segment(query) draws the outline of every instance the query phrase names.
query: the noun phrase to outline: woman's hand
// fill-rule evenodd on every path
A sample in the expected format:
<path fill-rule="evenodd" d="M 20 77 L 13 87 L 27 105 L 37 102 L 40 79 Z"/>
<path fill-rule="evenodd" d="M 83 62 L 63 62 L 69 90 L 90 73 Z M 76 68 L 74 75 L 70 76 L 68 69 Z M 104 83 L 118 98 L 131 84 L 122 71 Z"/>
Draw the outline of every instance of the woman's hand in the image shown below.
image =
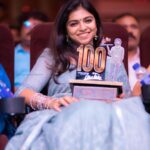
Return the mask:
<path fill-rule="evenodd" d="M 110 103 L 115 102 L 121 100 L 126 96 L 124 95 L 126 94 L 122 93 L 120 94 L 115 98 L 112 100 L 113 99 L 107 100 L 105 100 L 105 102 Z"/>
<path fill-rule="evenodd" d="M 125 95 L 126 94 L 122 93 L 120 94 L 115 98 L 113 102 L 122 100 L 125 96 Z"/>
<path fill-rule="evenodd" d="M 140 96 L 141 94 L 141 86 L 140 82 L 137 81 L 132 91 L 132 96 Z"/>
<path fill-rule="evenodd" d="M 61 106 L 65 106 L 66 107 L 70 104 L 74 102 L 78 102 L 79 100 L 78 99 L 71 96 L 66 96 L 56 99 L 55 98 L 53 99 L 47 100 L 45 104 L 46 108 L 49 109 L 53 109 L 57 111 L 61 111 L 60 105 Z"/>

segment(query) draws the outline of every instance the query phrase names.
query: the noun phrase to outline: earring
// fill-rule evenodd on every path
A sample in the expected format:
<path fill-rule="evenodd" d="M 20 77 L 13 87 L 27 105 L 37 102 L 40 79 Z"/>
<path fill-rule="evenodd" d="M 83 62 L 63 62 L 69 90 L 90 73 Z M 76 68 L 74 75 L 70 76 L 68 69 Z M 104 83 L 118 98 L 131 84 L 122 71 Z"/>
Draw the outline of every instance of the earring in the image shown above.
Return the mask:
<path fill-rule="evenodd" d="M 98 40 L 98 36 L 96 34 L 94 37 L 95 42 L 96 41 Z"/>

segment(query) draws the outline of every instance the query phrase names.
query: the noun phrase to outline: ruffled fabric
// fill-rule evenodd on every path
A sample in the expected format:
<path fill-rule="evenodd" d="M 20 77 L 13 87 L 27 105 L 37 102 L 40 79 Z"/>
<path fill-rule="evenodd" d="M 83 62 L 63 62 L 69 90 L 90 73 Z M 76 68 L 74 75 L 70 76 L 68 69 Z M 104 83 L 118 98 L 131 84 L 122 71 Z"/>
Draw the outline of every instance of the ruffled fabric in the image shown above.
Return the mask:
<path fill-rule="evenodd" d="M 18 129 L 15 136 L 11 139 L 6 148 L 6 150 L 35 150 L 39 149 L 48 150 L 108 150 L 149 150 L 150 144 L 150 116 L 145 111 L 140 98 L 138 97 L 134 97 L 111 103 L 107 103 L 102 101 L 98 101 L 82 100 L 78 102 L 72 104 L 68 107 L 63 108 L 61 112 L 59 113 L 52 110 L 46 110 L 34 112 L 28 115 L 24 121 Z"/>

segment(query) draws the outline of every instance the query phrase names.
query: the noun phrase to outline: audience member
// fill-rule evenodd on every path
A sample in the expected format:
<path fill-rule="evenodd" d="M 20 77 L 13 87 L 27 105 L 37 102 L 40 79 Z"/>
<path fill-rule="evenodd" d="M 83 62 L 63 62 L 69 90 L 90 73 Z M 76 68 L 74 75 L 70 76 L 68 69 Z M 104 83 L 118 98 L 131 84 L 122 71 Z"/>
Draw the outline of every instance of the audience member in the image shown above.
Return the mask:
<path fill-rule="evenodd" d="M 25 13 L 19 18 L 20 24 L 20 38 L 21 42 L 17 45 L 16 44 L 15 51 L 15 64 L 14 68 L 15 72 L 15 89 L 19 87 L 22 82 L 29 73 L 30 71 L 30 40 L 31 36 L 30 34 L 32 29 L 37 25 L 43 22 L 47 22 L 48 21 L 48 17 L 44 14 L 42 12 L 34 11 L 33 12 Z"/>
<path fill-rule="evenodd" d="M 18 129 L 15 136 L 11 140 L 9 144 L 7 145 L 6 150 L 27 149 L 25 150 L 32 149 L 67 150 L 91 150 L 101 149 L 106 150 L 117 149 L 115 150 L 128 149 L 138 150 L 140 149 L 149 150 L 150 144 L 150 125 L 149 123 L 150 119 L 144 110 L 139 97 L 123 99 L 115 99 L 112 102 L 108 103 L 104 101 L 98 101 L 95 99 L 90 99 L 86 100 L 81 97 L 79 100 L 72 96 L 72 91 L 69 82 L 72 79 L 76 79 L 76 72 L 78 56 L 77 47 L 89 44 L 93 45 L 95 48 L 99 46 L 102 34 L 101 27 L 101 22 L 98 14 L 94 7 L 86 0 L 68 0 L 60 10 L 56 18 L 53 32 L 52 44 L 49 49 L 45 49 L 37 61 L 30 74 L 19 88 L 16 95 L 24 96 L 28 105 L 37 110 L 42 109 L 42 111 L 37 111 L 30 114 L 26 117 L 24 121 Z M 128 82 L 128 78 L 123 64 L 121 63 L 116 76 L 116 81 L 120 81 L 123 82 L 123 91 L 127 98 L 130 94 L 130 90 Z M 110 57 L 106 55 L 106 59 L 102 61 L 106 62 L 106 66 L 102 73 L 99 73 L 104 81 L 109 75 Z M 48 96 L 38 93 L 49 80 Z M 139 130 L 142 136 L 139 136 Z"/>
<path fill-rule="evenodd" d="M 136 76 L 135 72 L 132 67 L 134 63 L 140 63 L 140 52 L 139 45 L 141 33 L 140 24 L 139 19 L 137 17 L 130 13 L 124 13 L 117 16 L 113 19 L 113 23 L 114 22 L 121 25 L 122 26 L 126 29 L 129 35 L 128 42 L 128 67 L 129 77 L 129 81 L 132 91 L 134 87 L 137 81 L 138 81 Z"/>

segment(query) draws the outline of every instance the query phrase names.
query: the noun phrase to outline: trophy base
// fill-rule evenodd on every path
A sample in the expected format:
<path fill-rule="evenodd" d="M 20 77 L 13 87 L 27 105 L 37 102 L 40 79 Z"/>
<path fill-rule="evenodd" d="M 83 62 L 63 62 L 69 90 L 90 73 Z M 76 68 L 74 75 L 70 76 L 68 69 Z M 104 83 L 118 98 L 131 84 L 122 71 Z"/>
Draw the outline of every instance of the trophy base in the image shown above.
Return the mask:
<path fill-rule="evenodd" d="M 73 96 L 77 98 L 93 100 L 111 100 L 113 101 L 118 95 L 122 93 L 122 82 L 118 82 L 104 81 L 88 80 L 71 80 L 70 83 L 72 87 Z"/>

